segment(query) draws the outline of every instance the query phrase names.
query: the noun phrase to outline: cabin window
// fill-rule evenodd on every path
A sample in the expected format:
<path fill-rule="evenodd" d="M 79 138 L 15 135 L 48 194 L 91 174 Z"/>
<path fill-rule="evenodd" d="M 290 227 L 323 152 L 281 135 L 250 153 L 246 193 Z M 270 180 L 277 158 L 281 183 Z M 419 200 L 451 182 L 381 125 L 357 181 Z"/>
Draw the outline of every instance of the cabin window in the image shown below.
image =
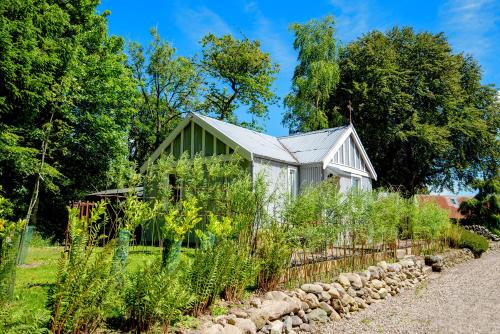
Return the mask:
<path fill-rule="evenodd" d="M 289 186 L 288 184 L 289 194 L 294 197 L 297 196 L 298 192 L 298 186 L 297 169 L 295 168 L 289 168 L 288 171 L 288 180 Z"/>

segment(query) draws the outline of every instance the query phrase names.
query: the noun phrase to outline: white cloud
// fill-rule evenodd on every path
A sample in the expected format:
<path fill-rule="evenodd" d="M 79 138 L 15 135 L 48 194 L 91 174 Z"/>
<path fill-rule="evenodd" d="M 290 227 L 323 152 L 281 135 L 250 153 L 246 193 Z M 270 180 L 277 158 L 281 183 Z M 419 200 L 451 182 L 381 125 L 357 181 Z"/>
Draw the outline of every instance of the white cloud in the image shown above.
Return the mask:
<path fill-rule="evenodd" d="M 249 2 L 244 7 L 244 11 L 251 17 L 253 28 L 252 37 L 258 39 L 261 43 L 263 48 L 270 53 L 272 59 L 280 65 L 280 70 L 283 74 L 287 74 L 291 77 L 296 61 L 296 56 L 293 49 L 292 42 L 289 38 L 288 25 L 286 24 L 278 24 L 272 21 L 262 13 L 256 2 Z"/>
<path fill-rule="evenodd" d="M 178 27 L 182 32 L 194 42 L 199 42 L 207 33 L 212 33 L 218 36 L 226 34 L 231 34 L 233 33 L 229 25 L 216 13 L 205 7 L 200 7 L 195 9 L 184 7 L 178 7 L 176 10 L 175 20 Z"/>
<path fill-rule="evenodd" d="M 370 21 L 372 18 L 372 14 L 371 1 L 367 0 L 330 0 L 331 5 L 336 9 L 333 15 L 336 22 L 337 34 L 342 41 L 347 42 L 359 37 L 364 33 L 368 31 L 370 26 Z"/>
<path fill-rule="evenodd" d="M 441 6 L 439 14 L 442 20 L 442 27 L 453 45 L 460 51 L 472 54 L 478 58 L 489 53 L 496 46 L 498 35 L 495 37 L 494 31 L 498 31 L 499 14 L 500 6 L 495 0 L 448 0 Z"/>

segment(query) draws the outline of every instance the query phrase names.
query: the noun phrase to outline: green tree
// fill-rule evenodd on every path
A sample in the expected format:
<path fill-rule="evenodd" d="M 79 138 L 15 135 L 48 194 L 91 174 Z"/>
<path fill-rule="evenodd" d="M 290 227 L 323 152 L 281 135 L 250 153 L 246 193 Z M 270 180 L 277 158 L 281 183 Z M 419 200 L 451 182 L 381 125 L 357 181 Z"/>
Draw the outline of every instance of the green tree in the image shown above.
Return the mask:
<path fill-rule="evenodd" d="M 351 100 L 354 109 L 353 122 L 374 165 L 379 177 L 378 184 L 384 186 L 403 185 L 408 195 L 430 186 L 437 189 L 467 186 L 476 176 L 487 178 L 495 174 L 498 168 L 499 149 L 498 132 L 500 117 L 499 104 L 495 97 L 496 92 L 492 87 L 481 85 L 481 68 L 472 57 L 454 53 L 444 34 L 417 33 L 410 27 L 395 28 L 385 33 L 374 31 L 349 44 L 340 54 L 341 83 L 330 108 L 337 106 L 345 107 Z M 338 118 L 335 114 L 328 114 L 331 123 Z"/>
<path fill-rule="evenodd" d="M 240 123 L 244 126 L 257 127 L 257 118 L 266 117 L 268 112 L 267 105 L 276 101 L 276 97 L 271 87 L 279 67 L 271 61 L 270 55 L 261 50 L 259 41 L 252 41 L 246 38 L 239 40 L 230 35 L 219 37 L 209 34 L 201 40 L 202 52 L 201 67 L 205 75 L 204 85 L 205 95 L 204 107 L 206 112 L 214 114 L 219 119 L 238 124 L 234 111 L 241 106 L 249 106 L 248 113 L 253 117 L 251 123 Z"/>
<path fill-rule="evenodd" d="M 161 39 L 156 29 L 151 29 L 152 40 L 146 52 L 138 42 L 132 42 L 129 46 L 129 65 L 137 82 L 141 97 L 138 101 L 138 113 L 133 117 L 130 138 L 130 158 L 142 164 L 181 119 L 183 114 L 198 110 L 198 90 L 201 83 L 201 78 L 191 59 L 175 55 L 176 50 L 167 42 Z"/>
<path fill-rule="evenodd" d="M 336 123 L 339 119 L 329 120 L 334 114 L 328 111 L 330 98 L 334 93 L 340 79 L 338 60 L 337 43 L 335 37 L 335 23 L 332 16 L 328 16 L 321 20 L 311 20 L 304 24 L 293 23 L 290 28 L 295 33 L 294 49 L 298 51 L 298 64 L 295 69 L 292 81 L 292 92 L 285 97 L 285 106 L 288 110 L 284 113 L 283 124 L 288 125 L 292 132 L 301 131 L 309 131 L 327 128 L 332 121 Z"/>
<path fill-rule="evenodd" d="M 493 232 L 500 233 L 500 177 L 496 176 L 497 177 L 487 180 L 476 180 L 473 184 L 478 191 L 477 195 L 473 198 L 462 202 L 459 209 L 461 213 L 465 215 L 464 224 L 473 225 L 471 224 L 483 225 L 495 231 Z"/>
<path fill-rule="evenodd" d="M 69 200 L 77 199 L 82 193 L 112 185 L 112 180 L 107 179 L 108 171 L 113 169 L 127 157 L 127 136 L 136 90 L 123 51 L 124 41 L 120 38 L 107 35 L 107 17 L 110 12 L 96 13 L 98 1 L 90 0 L 75 2 L 42 0 L 38 1 L 5 0 L 0 3 L 0 103 L 0 168 L 1 184 L 14 204 L 16 217 L 26 216 L 28 203 L 36 183 L 40 179 L 40 196 L 33 211 L 44 223 L 39 225 L 42 230 L 64 229 L 65 206 Z"/>

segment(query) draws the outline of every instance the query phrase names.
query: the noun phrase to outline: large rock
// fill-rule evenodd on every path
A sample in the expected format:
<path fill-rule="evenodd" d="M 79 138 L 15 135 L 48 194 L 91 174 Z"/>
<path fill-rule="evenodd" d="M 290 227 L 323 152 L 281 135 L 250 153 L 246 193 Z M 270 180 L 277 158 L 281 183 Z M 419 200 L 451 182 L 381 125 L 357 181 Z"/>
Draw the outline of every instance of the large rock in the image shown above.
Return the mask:
<path fill-rule="evenodd" d="M 224 327 L 220 324 L 213 324 L 212 326 L 205 328 L 201 329 L 200 333 L 203 334 L 222 334 L 223 332 Z"/>
<path fill-rule="evenodd" d="M 384 288 L 380 288 L 382 289 L 378 290 L 378 295 L 379 293 L 380 298 L 385 299 L 387 297 L 388 291 L 388 290 Z"/>
<path fill-rule="evenodd" d="M 330 319 L 334 321 L 340 321 L 341 319 L 340 315 L 334 310 L 333 311 L 330 315 Z"/>
<path fill-rule="evenodd" d="M 260 308 L 250 311 L 250 318 L 256 325 L 257 329 L 261 329 L 265 325 L 267 321 L 270 321 L 278 319 L 285 315 L 293 312 L 295 313 L 300 310 L 301 306 L 300 300 L 285 295 L 281 297 L 285 300 L 264 300 Z"/>
<path fill-rule="evenodd" d="M 323 287 L 318 284 L 302 284 L 300 288 L 307 293 L 310 293 L 319 294 L 324 291 Z"/>
<path fill-rule="evenodd" d="M 300 316 L 295 315 L 291 317 L 292 325 L 294 327 L 300 326 L 303 322 L 303 321 Z"/>
<path fill-rule="evenodd" d="M 349 288 L 351 284 L 348 278 L 345 274 L 340 274 L 338 278 L 337 279 L 338 283 L 344 288 Z"/>
<path fill-rule="evenodd" d="M 324 310 L 327 314 L 329 317 L 331 313 L 335 311 L 330 305 L 324 302 L 321 302 L 320 304 L 320 308 Z"/>
<path fill-rule="evenodd" d="M 359 275 L 354 273 L 344 273 L 346 274 L 342 274 L 338 277 L 340 278 L 340 276 L 344 276 L 349 280 L 350 286 L 351 286 L 355 289 L 359 289 L 363 287 L 363 285 L 361 279 Z"/>
<path fill-rule="evenodd" d="M 283 332 L 284 324 L 283 322 L 279 320 L 276 320 L 271 323 L 271 328 L 270 333 L 273 334 L 280 334 Z"/>
<path fill-rule="evenodd" d="M 387 269 L 387 263 L 384 261 L 379 261 L 381 262 L 377 263 L 377 266 L 383 270 L 384 271 L 388 270 Z"/>
<path fill-rule="evenodd" d="M 439 255 L 428 255 L 424 257 L 425 265 L 431 266 L 435 263 L 441 262 L 443 261 L 443 257 Z"/>
<path fill-rule="evenodd" d="M 340 299 L 340 294 L 338 290 L 336 288 L 332 287 L 331 289 L 327 291 L 328 293 L 331 297 L 331 298 L 336 299 Z"/>
<path fill-rule="evenodd" d="M 379 279 L 380 277 L 380 268 L 376 266 L 371 266 L 367 268 L 370 273 L 371 280 L 372 279 Z"/>
<path fill-rule="evenodd" d="M 226 324 L 223 329 L 222 332 L 222 334 L 243 334 L 243 331 L 237 327 L 233 325 L 229 324 Z"/>
<path fill-rule="evenodd" d="M 320 308 L 318 308 L 313 310 L 308 314 L 306 315 L 308 322 L 318 322 L 323 323 L 327 322 L 328 318 L 326 311 Z"/>
<path fill-rule="evenodd" d="M 376 289 L 377 290 L 382 289 L 384 285 L 383 282 L 377 279 L 372 279 L 371 282 L 372 287 Z"/>
<path fill-rule="evenodd" d="M 238 328 L 245 334 L 256 334 L 257 330 L 256 325 L 250 320 L 249 319 L 237 318 L 236 320 L 235 318 L 235 322 L 233 325 Z"/>

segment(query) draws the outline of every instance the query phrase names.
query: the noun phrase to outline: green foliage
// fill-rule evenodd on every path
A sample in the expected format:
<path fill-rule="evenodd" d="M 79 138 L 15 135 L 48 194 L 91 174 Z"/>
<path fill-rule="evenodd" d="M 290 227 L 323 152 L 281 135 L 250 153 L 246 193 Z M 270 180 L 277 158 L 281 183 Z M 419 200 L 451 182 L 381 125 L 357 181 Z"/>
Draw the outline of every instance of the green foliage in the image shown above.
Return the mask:
<path fill-rule="evenodd" d="M 100 237 L 99 231 L 106 218 L 105 212 L 106 208 L 105 202 L 100 202 L 98 206 L 93 209 L 89 220 L 78 218 L 75 209 L 69 209 L 69 238 L 70 242 L 69 251 L 62 253 L 58 268 L 55 286 L 50 290 L 48 306 L 52 314 L 52 318 L 50 328 L 53 333 L 62 333 L 95 332 L 100 325 L 105 315 L 106 308 L 110 306 L 110 294 L 116 281 L 111 272 L 113 257 L 113 242 L 98 251 L 95 246 Z"/>
<path fill-rule="evenodd" d="M 412 218 L 412 230 L 414 238 L 428 241 L 440 239 L 446 232 L 450 224 L 447 211 L 440 208 L 438 204 L 432 201 L 424 201 L 417 204 L 417 208 Z"/>
<path fill-rule="evenodd" d="M 47 334 L 51 332 L 46 328 L 47 318 L 47 312 L 42 311 L 33 313 L 25 309 L 16 309 L 8 304 L 4 304 L 0 309 L 0 333 L 9 334 L 16 334 L 20 333 L 33 334 Z"/>
<path fill-rule="evenodd" d="M 108 172 L 123 161 L 118 158 L 127 156 L 127 145 L 125 140 L 130 123 L 136 91 L 131 75 L 125 64 L 126 58 L 123 52 L 123 40 L 115 36 L 109 36 L 107 30 L 107 11 L 99 13 L 98 8 L 99 1 L 86 0 L 76 2 L 7 0 L 0 3 L 0 78 L 0 174 L 1 184 L 14 204 L 15 217 L 25 217 L 35 178 L 40 166 L 42 143 L 47 139 L 47 151 L 44 168 L 41 172 L 43 180 L 37 214 L 40 232 L 62 238 L 64 234 L 64 226 L 60 219 L 66 215 L 65 205 L 82 193 L 113 185 L 114 180 L 108 178 Z"/>
<path fill-rule="evenodd" d="M 192 300 L 190 293 L 179 274 L 174 274 L 164 268 L 159 259 L 153 262 L 147 262 L 138 270 L 130 275 L 125 290 L 125 308 L 132 327 L 141 332 L 150 330 L 155 325 L 161 326 L 163 330 L 168 331 L 169 326 L 176 321 L 180 319 L 184 311 L 186 311 L 191 304 Z"/>
<path fill-rule="evenodd" d="M 192 292 L 196 299 L 193 309 L 193 313 L 197 315 L 201 314 L 217 297 L 222 296 L 227 300 L 235 300 L 241 297 L 245 288 L 254 284 L 258 270 L 257 264 L 248 251 L 236 242 L 231 240 L 222 240 L 212 247 L 207 247 L 196 251 L 195 257 L 189 272 L 189 280 Z"/>
<path fill-rule="evenodd" d="M 466 248 L 470 249 L 476 258 L 481 256 L 482 253 L 488 250 L 489 244 L 488 240 L 484 237 L 459 227 L 460 233 L 460 237 L 458 243 L 458 248 Z"/>
<path fill-rule="evenodd" d="M 494 175 L 497 171 L 500 151 L 497 135 L 500 119 L 499 106 L 494 88 L 481 84 L 481 68 L 473 58 L 454 53 L 444 34 L 417 33 L 410 27 L 395 28 L 385 32 L 373 31 L 350 43 L 340 54 L 341 83 L 330 108 L 337 106 L 345 107 L 350 100 L 353 106 L 353 122 L 379 176 L 379 184 L 383 186 L 401 185 L 407 194 L 411 195 L 428 186 L 440 189 L 468 185 L 476 175 Z M 334 113 L 328 118 L 333 121 L 338 116 Z"/>
<path fill-rule="evenodd" d="M 215 114 L 218 119 L 237 124 L 238 121 L 234 112 L 239 106 L 248 106 L 248 113 L 253 117 L 261 118 L 267 116 L 267 104 L 275 102 L 276 97 L 270 88 L 279 69 L 278 65 L 272 63 L 270 55 L 261 50 L 259 41 L 252 41 L 246 38 L 239 40 L 230 35 L 219 37 L 209 33 L 201 40 L 202 52 L 201 66 L 206 76 L 204 81 L 205 97 L 204 107 L 207 112 Z M 256 119 L 254 118 L 251 123 L 239 123 L 247 127 L 257 127 Z"/>
<path fill-rule="evenodd" d="M 131 159 L 139 163 L 144 162 L 149 155 L 154 151 L 165 137 L 172 131 L 182 118 L 185 113 L 198 110 L 199 87 L 201 83 L 201 77 L 192 60 L 181 56 L 176 56 L 176 50 L 167 42 L 162 40 L 155 27 L 151 31 L 152 40 L 146 50 L 137 42 L 130 42 L 129 47 L 129 64 L 141 96 L 137 101 L 137 114 L 132 120 L 129 149 Z"/>
<path fill-rule="evenodd" d="M 298 59 L 299 63 L 295 69 L 292 81 L 292 92 L 285 97 L 285 105 L 289 110 L 284 114 L 283 123 L 289 126 L 292 131 L 310 131 L 327 128 L 329 123 L 327 106 L 331 97 L 334 93 L 340 79 L 338 60 L 337 43 L 334 36 L 335 32 L 335 23 L 333 17 L 328 16 L 319 21 L 314 19 L 304 24 L 293 23 L 290 28 L 295 34 L 294 49 L 298 51 Z"/>
<path fill-rule="evenodd" d="M 459 209 L 461 213 L 465 215 L 465 219 L 461 223 L 468 225 L 483 225 L 490 229 L 500 229 L 500 177 L 496 176 L 494 178 L 482 181 L 480 180 L 476 180 L 473 185 L 478 189 L 478 194 L 471 199 L 462 202 Z"/>

